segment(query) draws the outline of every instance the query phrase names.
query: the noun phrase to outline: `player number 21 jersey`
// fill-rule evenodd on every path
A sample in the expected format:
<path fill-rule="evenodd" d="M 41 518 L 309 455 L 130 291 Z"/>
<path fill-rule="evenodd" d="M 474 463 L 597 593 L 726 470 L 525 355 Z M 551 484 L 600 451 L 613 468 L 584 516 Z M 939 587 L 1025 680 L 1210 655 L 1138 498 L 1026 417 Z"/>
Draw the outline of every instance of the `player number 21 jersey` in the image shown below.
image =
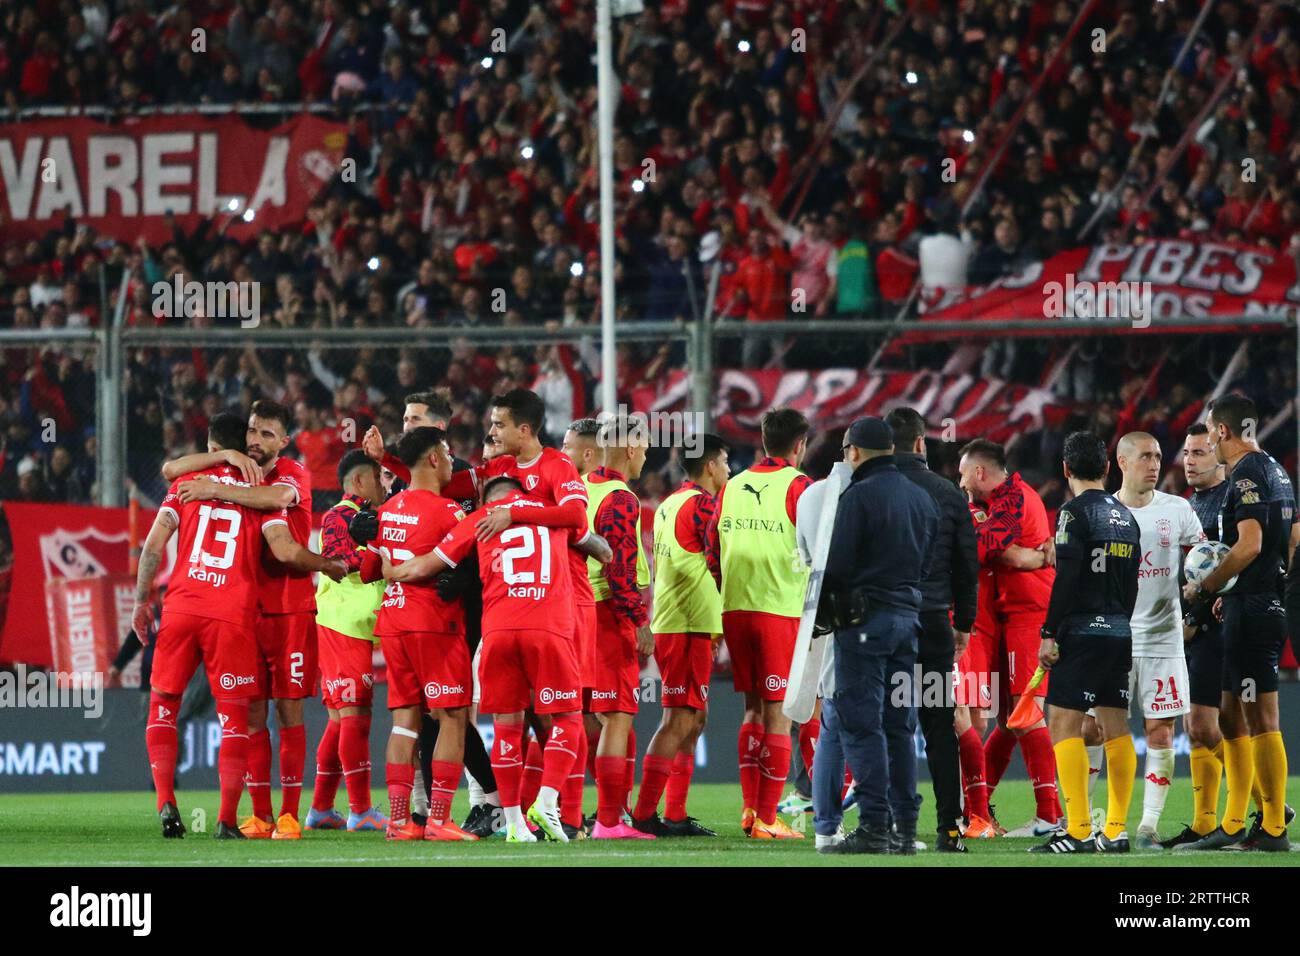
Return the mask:
<path fill-rule="evenodd" d="M 572 635 L 574 598 L 571 583 L 568 530 L 517 523 L 485 541 L 476 541 L 474 521 L 465 521 L 453 528 L 434 550 L 451 566 L 457 566 L 476 546 L 483 585 L 483 632 L 485 636 L 497 630 L 543 630 L 567 636 Z M 515 492 L 491 505 L 518 508 L 540 506 L 540 502 Z"/>

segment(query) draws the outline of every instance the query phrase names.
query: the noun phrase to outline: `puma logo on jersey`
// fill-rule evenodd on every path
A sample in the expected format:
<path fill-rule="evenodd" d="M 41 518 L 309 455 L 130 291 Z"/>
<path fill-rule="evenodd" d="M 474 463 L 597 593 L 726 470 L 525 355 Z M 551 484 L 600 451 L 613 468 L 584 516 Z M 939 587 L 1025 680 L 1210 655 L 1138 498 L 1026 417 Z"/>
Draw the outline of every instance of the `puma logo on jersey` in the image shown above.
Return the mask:
<path fill-rule="evenodd" d="M 758 489 L 753 488 L 749 483 L 742 484 L 742 490 L 746 491 L 755 495 L 758 504 L 761 508 L 761 495 L 768 485 L 765 485 Z"/>

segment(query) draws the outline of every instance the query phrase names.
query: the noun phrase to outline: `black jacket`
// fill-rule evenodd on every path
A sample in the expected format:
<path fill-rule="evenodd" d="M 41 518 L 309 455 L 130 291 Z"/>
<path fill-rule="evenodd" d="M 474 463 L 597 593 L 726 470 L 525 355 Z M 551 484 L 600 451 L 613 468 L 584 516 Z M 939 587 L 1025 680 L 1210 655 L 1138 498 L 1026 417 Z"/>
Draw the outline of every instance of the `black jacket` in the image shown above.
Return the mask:
<path fill-rule="evenodd" d="M 958 631 L 969 632 L 975 620 L 977 608 L 978 562 L 977 540 L 966 497 L 952 481 L 930 470 L 924 457 L 916 454 L 895 452 L 894 458 L 900 472 L 929 493 L 939 512 L 939 529 L 933 546 L 929 572 L 921 585 L 923 611 L 953 609 L 953 628 Z"/>
<path fill-rule="evenodd" d="M 920 611 L 921 604 L 921 582 L 926 579 L 939 525 L 938 511 L 929 494 L 905 477 L 896 466 L 894 456 L 884 455 L 859 465 L 840 500 L 825 573 L 825 588 L 844 593 L 861 588 L 873 604 Z"/>

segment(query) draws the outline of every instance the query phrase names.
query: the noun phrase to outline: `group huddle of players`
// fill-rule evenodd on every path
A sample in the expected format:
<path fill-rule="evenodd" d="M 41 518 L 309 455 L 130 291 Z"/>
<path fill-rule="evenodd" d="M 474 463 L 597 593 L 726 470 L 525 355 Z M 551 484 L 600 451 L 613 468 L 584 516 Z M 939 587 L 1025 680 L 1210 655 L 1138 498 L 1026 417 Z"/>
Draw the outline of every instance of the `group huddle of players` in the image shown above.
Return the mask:
<path fill-rule="evenodd" d="M 454 460 L 444 434 L 451 409 L 433 392 L 408 396 L 402 436 L 389 447 L 374 428 L 338 465 L 343 499 L 325 514 L 316 553 L 309 549 L 311 485 L 305 468 L 280 454 L 289 443 L 290 411 L 274 401 L 256 401 L 247 421 L 225 413 L 211 419 L 207 452 L 166 463 L 171 486 L 141 554 L 134 625 L 143 640 L 151 633 L 154 580 L 171 534 L 180 538 L 157 632 L 146 739 L 164 837 L 185 834 L 174 792 L 179 698 L 201 661 L 206 670 L 221 724 L 219 838 L 298 839 L 304 829 L 381 830 L 392 840 L 471 841 L 501 833 L 508 842 L 715 835 L 685 811 L 696 741 L 704 726 L 715 646 L 725 638 L 746 715 L 737 741 L 744 831 L 753 839 L 801 839 L 777 812 L 794 744 L 784 701 L 809 569 L 794 561 L 796 505 L 812 481 L 800 471 L 810 425 L 797 410 L 776 409 L 763 416 L 764 456 L 730 479 L 726 444 L 709 434 L 680 459 L 687 478 L 655 512 L 653 572 L 641 545 L 641 503 L 629 486 L 646 462 L 647 436 L 624 419 L 574 421 L 558 450 L 540 444 L 544 405 L 535 393 L 518 388 L 493 399 L 483 465 Z M 1107 494 L 1108 450 L 1098 437 L 1077 432 L 1066 441 L 1063 470 L 1073 492 L 1052 535 L 1042 503 L 990 441 L 964 447 L 959 464 L 980 550 L 979 612 L 970 635 L 958 635 L 956 722 L 965 806 L 964 837 L 1046 836 L 1043 852 L 1127 851 L 1126 822 L 1137 762 L 1126 719 L 1131 696 L 1141 701 L 1148 745 L 1139 847 L 1286 849 L 1286 757 L 1277 724 L 1277 661 L 1287 632 L 1282 575 L 1300 537 L 1289 478 L 1253 441 L 1254 404 L 1233 394 L 1212 402 L 1207 424 L 1192 427 L 1182 448 L 1191 501 L 1159 492 L 1160 444 L 1144 432 L 1123 436 L 1116 451 L 1123 486 Z M 1174 774 L 1173 722 L 1180 714 L 1191 737 L 1196 819 L 1179 836 L 1161 842 L 1157 827 Z M 1036 819 L 1010 834 L 999 826 L 990 799 L 1018 744 L 1029 768 L 1037 803 Z M 383 650 L 392 723 L 385 759 L 388 813 L 372 805 L 369 742 L 376 644 Z M 662 678 L 663 717 L 643 759 L 641 791 L 632 799 L 641 664 L 653 654 Z M 316 751 L 315 794 L 301 824 L 299 808 L 306 749 L 303 703 L 319 686 L 329 719 Z M 1179 587 L 1182 550 L 1210 537 L 1232 549 L 1201 585 Z M 1048 717 L 1012 730 L 1004 718 L 1028 694 L 1047 696 Z M 282 798 L 273 813 L 268 701 L 275 700 Z M 449 814 L 463 772 L 468 779 L 471 814 L 459 825 Z M 1105 763 L 1109 789 L 1103 825 L 1088 802 Z M 815 718 L 799 728 L 798 746 L 811 767 L 819 729 Z M 584 815 L 583 792 L 589 772 L 598 790 L 595 817 Z M 490 754 L 476 728 L 479 713 L 494 721 Z M 1228 803 L 1220 821 L 1217 794 L 1226 770 Z M 333 807 L 340 784 L 347 790 L 348 816 Z M 253 814 L 236 819 L 246 785 Z M 1245 824 L 1252 789 L 1258 809 L 1253 827 Z M 986 712 L 1001 716 L 985 741 Z M 641 592 L 653 587 L 653 614 Z"/>

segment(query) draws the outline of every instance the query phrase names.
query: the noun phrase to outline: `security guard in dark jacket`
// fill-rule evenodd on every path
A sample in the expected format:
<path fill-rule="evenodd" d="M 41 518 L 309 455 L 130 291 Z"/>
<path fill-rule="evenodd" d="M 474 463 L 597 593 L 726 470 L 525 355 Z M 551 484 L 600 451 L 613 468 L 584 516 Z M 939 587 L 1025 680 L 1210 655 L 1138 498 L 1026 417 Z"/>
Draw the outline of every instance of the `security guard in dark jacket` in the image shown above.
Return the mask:
<path fill-rule="evenodd" d="M 914 669 L 920 632 L 921 582 L 926 578 L 939 524 L 938 511 L 928 493 L 906 478 L 895 465 L 893 430 L 879 417 L 856 420 L 847 431 L 843 447 L 846 462 L 854 468 L 851 484 L 840 499 L 824 579 L 818 619 L 835 630 L 835 704 L 844 752 L 853 775 L 861 825 L 841 843 L 823 850 L 838 853 L 914 853 L 919 798 L 916 791 Z"/>
<path fill-rule="evenodd" d="M 926 458 L 926 422 L 916 410 L 900 406 L 885 418 L 894 432 L 895 462 L 900 472 L 930 495 L 939 513 L 939 530 L 933 546 L 929 573 L 921 582 L 922 602 L 920 612 L 921 634 L 917 653 L 922 675 L 922 698 L 919 715 L 936 804 L 939 851 L 964 852 L 958 824 L 961 814 L 961 777 L 957 739 L 954 729 L 954 703 L 950 690 L 955 657 L 965 650 L 977 611 L 978 547 L 966 497 L 951 480 L 929 470 Z"/>

